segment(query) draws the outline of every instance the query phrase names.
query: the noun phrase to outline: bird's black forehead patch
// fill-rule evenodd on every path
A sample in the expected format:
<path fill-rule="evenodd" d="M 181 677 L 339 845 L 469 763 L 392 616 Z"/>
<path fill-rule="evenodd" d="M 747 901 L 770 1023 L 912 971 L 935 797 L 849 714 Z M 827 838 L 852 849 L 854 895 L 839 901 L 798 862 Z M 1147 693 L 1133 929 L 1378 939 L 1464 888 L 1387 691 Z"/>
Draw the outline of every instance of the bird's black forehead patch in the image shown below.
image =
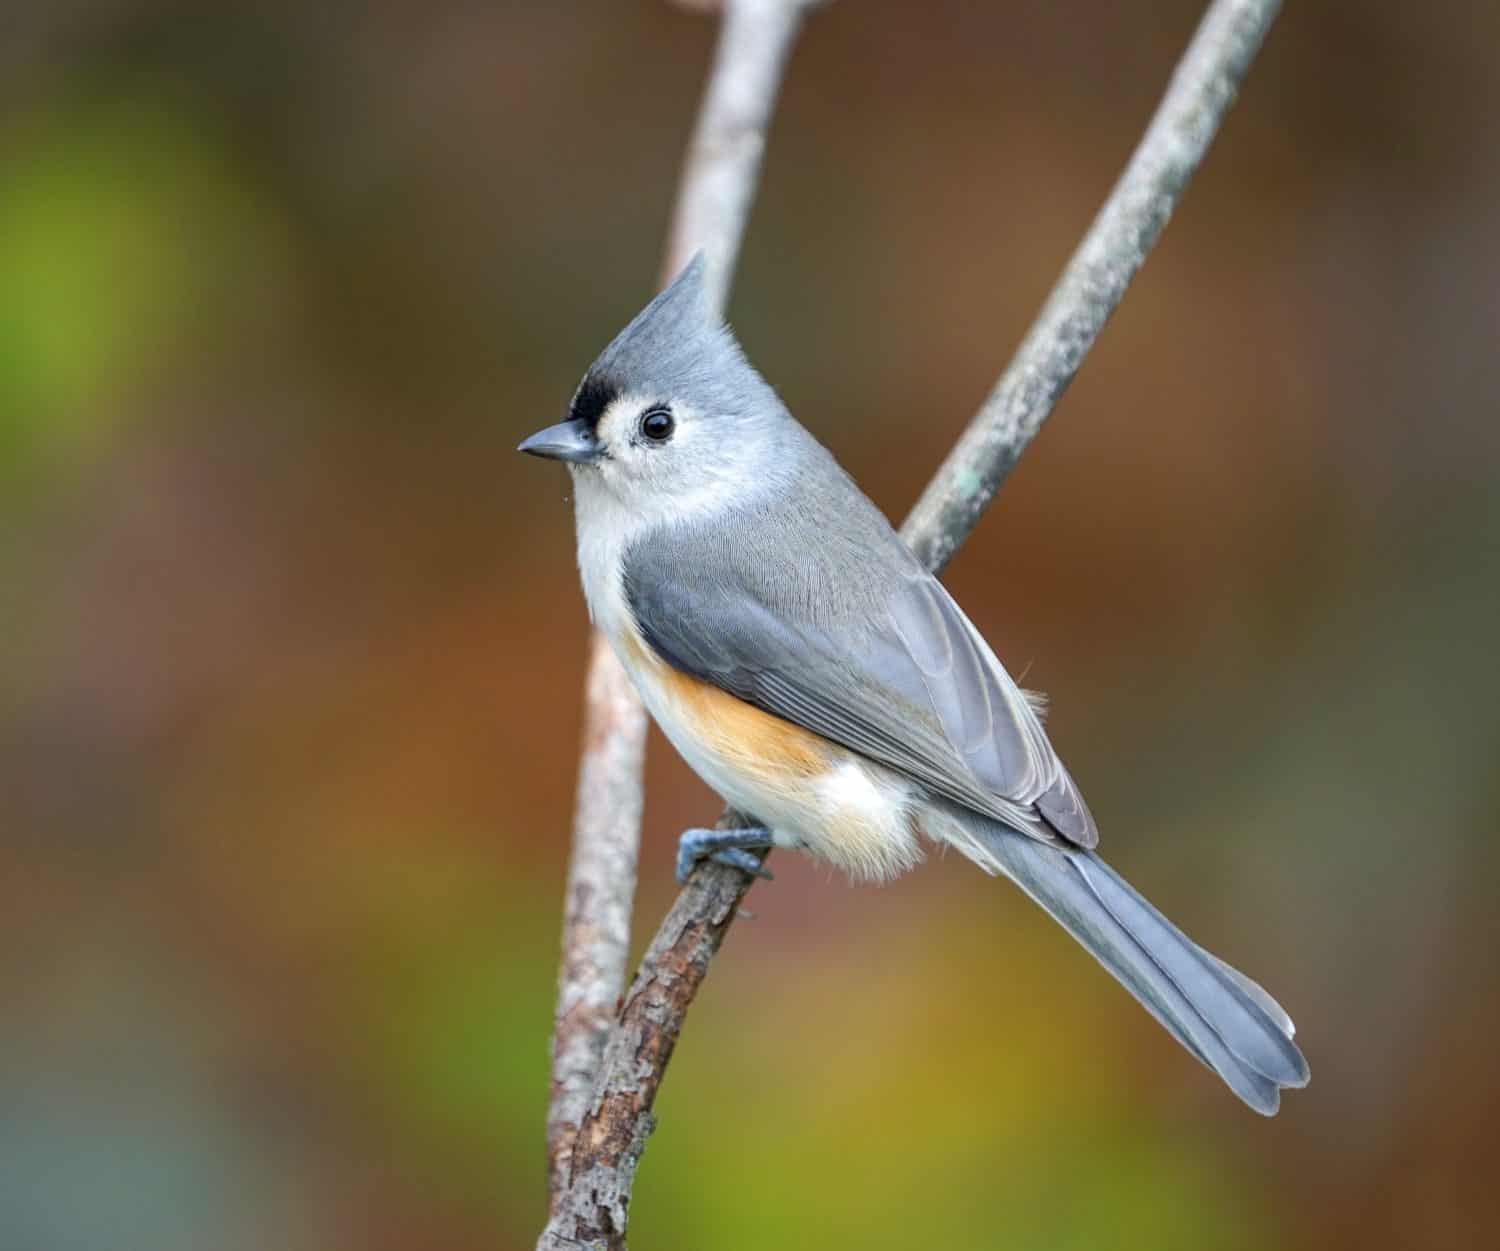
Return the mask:
<path fill-rule="evenodd" d="M 621 388 L 607 377 L 590 375 L 583 380 L 570 405 L 569 419 L 585 423 L 591 429 L 595 429 L 607 408 L 621 393 Z"/>

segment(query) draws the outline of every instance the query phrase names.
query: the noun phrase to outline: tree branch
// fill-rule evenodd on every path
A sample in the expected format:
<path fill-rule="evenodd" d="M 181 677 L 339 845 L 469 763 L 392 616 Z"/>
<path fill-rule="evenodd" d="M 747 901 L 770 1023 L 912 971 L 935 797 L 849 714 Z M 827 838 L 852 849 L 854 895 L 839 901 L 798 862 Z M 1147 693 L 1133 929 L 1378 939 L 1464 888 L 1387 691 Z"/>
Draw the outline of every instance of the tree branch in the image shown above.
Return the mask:
<path fill-rule="evenodd" d="M 902 536 L 928 567 L 938 572 L 948 563 L 1067 387 L 1163 230 L 1180 196 L 1205 155 L 1280 6 L 1280 0 L 1214 0 L 1180 61 L 1142 140 L 1004 373 L 919 499 L 902 529 Z"/>
<path fill-rule="evenodd" d="M 549 1200 L 554 1207 L 565 1183 L 577 1125 L 586 1108 L 624 984 L 636 877 L 643 796 L 642 771 L 647 724 L 644 708 L 602 634 L 593 631 L 585 693 L 585 724 L 576 794 L 574 828 L 565 894 L 558 997 L 552 1041 L 551 1087 L 547 1126 Z"/>
<path fill-rule="evenodd" d="M 588 1105 L 624 983 L 639 846 L 646 719 L 641 703 L 606 641 L 596 631 L 592 637 L 572 847 L 566 883 L 559 990 L 552 1044 L 551 1092 L 547 1125 L 549 1208 L 555 1214 L 568 1183 L 577 1127 Z M 756 186 L 766 134 L 787 57 L 808 7 L 808 0 L 729 0 L 696 129 L 687 152 L 663 267 L 663 281 L 674 275 L 700 248 L 707 254 L 709 297 L 722 312 Z"/>
<path fill-rule="evenodd" d="M 1279 0 L 1214 0 L 1197 30 L 1141 143 L 1011 362 L 907 519 L 901 534 L 928 568 L 939 571 L 959 547 L 1065 389 L 1157 238 L 1213 137 L 1279 7 Z M 554 1251 L 582 1246 L 622 1248 L 634 1172 L 653 1124 L 652 1105 L 693 999 L 753 879 L 739 870 L 706 861 L 696 871 L 658 929 L 623 1004 L 576 1140 L 568 1182 L 538 1247 Z M 735 814 L 726 814 L 719 825 L 743 824 Z"/>
<path fill-rule="evenodd" d="M 675 275 L 700 248 L 707 253 L 705 288 L 711 307 L 722 316 L 759 176 L 761 161 L 786 62 L 805 16 L 820 0 L 725 0 L 719 41 L 695 129 L 686 155 L 665 258 L 663 282 Z"/>

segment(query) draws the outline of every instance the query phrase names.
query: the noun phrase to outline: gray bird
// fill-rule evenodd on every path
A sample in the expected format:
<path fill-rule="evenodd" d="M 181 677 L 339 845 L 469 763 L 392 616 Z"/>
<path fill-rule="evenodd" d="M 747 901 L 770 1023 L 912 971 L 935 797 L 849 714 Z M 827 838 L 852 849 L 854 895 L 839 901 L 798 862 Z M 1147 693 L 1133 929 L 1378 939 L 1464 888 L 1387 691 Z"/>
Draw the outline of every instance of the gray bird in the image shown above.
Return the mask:
<path fill-rule="evenodd" d="M 700 255 L 621 332 L 590 367 L 572 399 L 567 420 L 525 439 L 519 450 L 566 462 L 574 480 L 578 559 L 589 610 L 665 734 L 696 772 L 735 809 L 755 817 L 752 829 L 685 831 L 678 847 L 680 880 L 705 856 L 765 875 L 755 850 L 797 848 L 863 879 L 891 879 L 922 859 L 923 841 L 951 845 L 986 871 L 1008 876 L 1103 964 L 1177 1040 L 1260 1114 L 1275 1114 L 1281 1087 L 1302 1087 L 1310 1075 L 1287 1014 L 1261 987 L 1192 942 L 1097 855 L 1095 821 L 1044 731 L 1038 699 L 1019 688 L 942 584 L 918 563 L 884 517 L 822 445 L 791 415 L 705 302 Z"/>

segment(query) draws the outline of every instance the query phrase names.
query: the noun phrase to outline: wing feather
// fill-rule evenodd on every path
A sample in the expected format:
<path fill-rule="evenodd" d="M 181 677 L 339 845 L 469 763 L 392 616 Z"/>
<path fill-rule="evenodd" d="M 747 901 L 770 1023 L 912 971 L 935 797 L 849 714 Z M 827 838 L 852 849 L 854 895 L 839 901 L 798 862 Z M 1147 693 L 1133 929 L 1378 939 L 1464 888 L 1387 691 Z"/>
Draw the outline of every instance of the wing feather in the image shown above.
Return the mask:
<path fill-rule="evenodd" d="M 936 794 L 1039 838 L 1093 847 L 1098 833 L 1081 795 L 1047 739 L 1039 714 L 941 584 L 925 573 L 912 573 L 882 596 L 884 610 L 863 615 L 858 628 L 799 620 L 793 611 L 772 609 L 767 592 L 725 572 L 700 582 L 686 582 L 649 549 L 626 556 L 625 594 L 645 641 L 668 663 L 759 707 L 907 775 Z"/>

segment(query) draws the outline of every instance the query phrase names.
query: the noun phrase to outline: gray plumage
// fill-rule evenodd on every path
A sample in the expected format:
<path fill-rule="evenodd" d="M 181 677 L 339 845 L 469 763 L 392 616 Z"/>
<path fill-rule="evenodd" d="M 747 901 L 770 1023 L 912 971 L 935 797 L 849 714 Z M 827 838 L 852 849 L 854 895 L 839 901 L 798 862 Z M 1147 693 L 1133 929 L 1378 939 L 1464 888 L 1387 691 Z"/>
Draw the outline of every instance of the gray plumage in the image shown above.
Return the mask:
<path fill-rule="evenodd" d="M 997 823 L 974 820 L 969 827 L 999 868 L 1055 918 L 1191 1053 L 1216 1073 L 1254 1110 L 1269 1117 L 1278 1110 L 1280 1088 L 1305 1086 L 1309 1078 L 1309 1067 L 1293 1039 L 1295 1030 L 1288 1015 L 1260 986 L 1194 943 L 1094 852 L 1047 847 Z"/>
<path fill-rule="evenodd" d="M 1258 1112 L 1275 1112 L 1281 1087 L 1303 1085 L 1309 1076 L 1287 1016 L 1262 989 L 1188 940 L 1093 852 L 1098 832 L 1078 789 L 1053 749 L 1037 712 L 942 585 L 917 563 L 883 516 L 747 362 L 729 332 L 704 309 L 698 260 L 637 317 L 593 364 L 575 398 L 572 421 L 585 452 L 574 454 L 580 562 L 592 612 L 613 638 L 638 635 L 664 664 L 871 761 L 900 782 L 899 804 L 929 836 L 950 842 L 983 867 L 1010 877 L 1092 953 L 1187 1048 Z M 639 413 L 670 410 L 677 428 L 668 441 L 649 438 Z M 702 772 L 682 727 L 663 724 Z M 660 720 L 666 704 L 648 699 Z"/>
<path fill-rule="evenodd" d="M 939 582 L 919 566 L 883 518 L 819 445 L 807 448 L 790 495 L 727 512 L 719 522 L 683 527 L 664 525 L 641 534 L 624 553 L 624 590 L 637 624 L 651 645 L 675 667 L 896 770 L 942 796 L 1043 839 L 1093 846 L 1098 835 L 1081 797 L 1049 744 L 1036 712 Z M 838 598 L 826 594 L 831 585 L 844 589 Z"/>
<path fill-rule="evenodd" d="M 666 398 L 691 396 L 702 411 L 724 421 L 751 421 L 767 411 L 781 407 L 772 389 L 750 365 L 727 325 L 708 316 L 702 286 L 706 263 L 700 252 L 673 282 L 659 293 L 601 353 L 587 371 L 580 391 L 591 382 Z"/>

